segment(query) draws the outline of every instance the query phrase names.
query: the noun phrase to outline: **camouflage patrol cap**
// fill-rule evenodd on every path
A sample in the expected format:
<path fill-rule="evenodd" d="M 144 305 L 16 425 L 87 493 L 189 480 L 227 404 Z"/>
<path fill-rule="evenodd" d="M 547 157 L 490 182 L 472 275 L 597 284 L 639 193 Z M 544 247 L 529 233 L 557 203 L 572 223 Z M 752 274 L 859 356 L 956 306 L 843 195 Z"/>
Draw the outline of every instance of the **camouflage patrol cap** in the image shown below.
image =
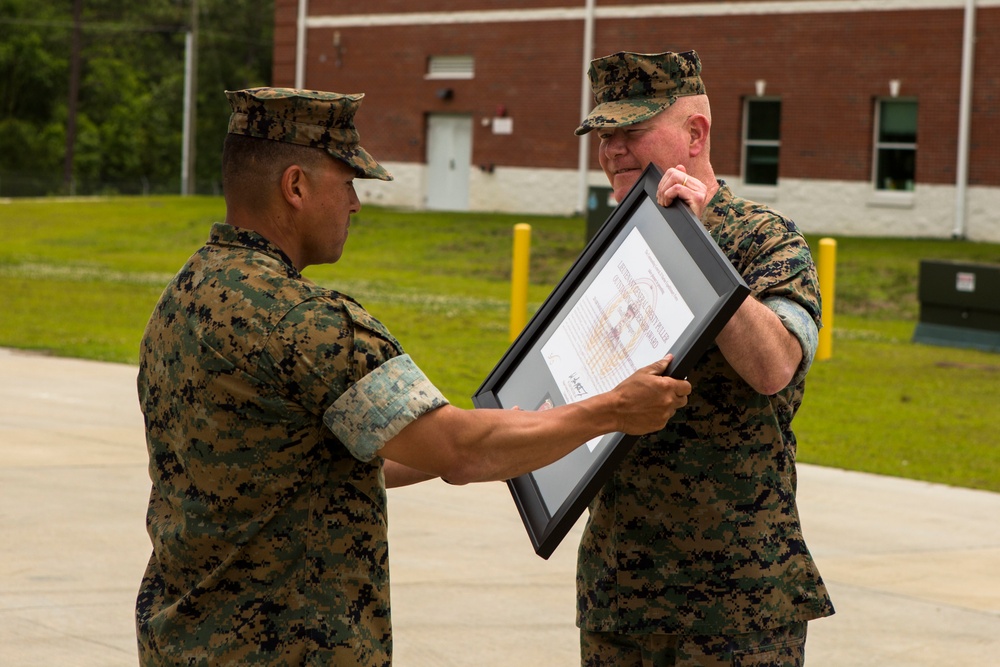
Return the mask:
<path fill-rule="evenodd" d="M 354 115 L 360 105 L 364 94 L 344 94 L 285 88 L 256 88 L 225 92 L 232 108 L 228 133 L 237 134 L 323 149 L 330 155 L 354 168 L 359 177 L 393 181 L 393 176 L 359 145 L 359 134 L 354 125 Z"/>
<path fill-rule="evenodd" d="M 700 76 L 701 62 L 695 51 L 645 54 L 621 52 L 591 61 L 588 74 L 597 104 L 576 130 L 578 136 L 597 128 L 629 125 L 649 119 L 672 105 L 679 97 L 705 94 L 705 88 Z"/>

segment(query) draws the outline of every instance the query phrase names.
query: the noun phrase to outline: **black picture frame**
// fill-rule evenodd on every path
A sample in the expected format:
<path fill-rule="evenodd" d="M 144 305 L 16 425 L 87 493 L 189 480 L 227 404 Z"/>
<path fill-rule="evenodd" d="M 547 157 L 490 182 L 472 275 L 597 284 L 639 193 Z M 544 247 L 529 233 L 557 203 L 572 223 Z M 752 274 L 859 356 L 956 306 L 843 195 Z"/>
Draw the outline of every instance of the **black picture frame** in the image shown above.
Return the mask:
<path fill-rule="evenodd" d="M 668 350 L 674 357 L 665 375 L 684 379 L 749 293 L 745 283 L 690 209 L 678 199 L 667 208 L 656 204 L 656 188 L 663 173 L 651 164 L 585 247 L 581 254 L 471 398 L 475 407 L 535 409 L 567 403 L 541 351 L 625 241 L 637 231 L 659 263 L 693 317 L 680 334 L 668 342 Z M 547 560 L 638 438 L 621 433 L 612 433 L 582 446 L 548 466 L 507 482 L 535 552 Z"/>

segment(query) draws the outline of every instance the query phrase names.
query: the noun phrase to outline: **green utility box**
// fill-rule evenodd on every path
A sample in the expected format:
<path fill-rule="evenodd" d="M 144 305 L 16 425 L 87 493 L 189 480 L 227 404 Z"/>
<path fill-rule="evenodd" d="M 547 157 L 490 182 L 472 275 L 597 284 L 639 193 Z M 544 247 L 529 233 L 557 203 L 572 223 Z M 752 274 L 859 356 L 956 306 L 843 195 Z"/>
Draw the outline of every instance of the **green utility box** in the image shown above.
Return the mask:
<path fill-rule="evenodd" d="M 914 342 L 945 346 L 974 348 L 1000 353 L 1000 266 L 952 261 L 922 260 L 920 264 L 918 293 L 920 304 L 920 316 L 913 338 Z"/>
<path fill-rule="evenodd" d="M 586 218 L 587 228 L 586 240 L 590 241 L 596 234 L 599 229 L 617 207 L 617 202 L 614 198 L 612 188 L 607 186 L 590 186 L 588 192 Z"/>

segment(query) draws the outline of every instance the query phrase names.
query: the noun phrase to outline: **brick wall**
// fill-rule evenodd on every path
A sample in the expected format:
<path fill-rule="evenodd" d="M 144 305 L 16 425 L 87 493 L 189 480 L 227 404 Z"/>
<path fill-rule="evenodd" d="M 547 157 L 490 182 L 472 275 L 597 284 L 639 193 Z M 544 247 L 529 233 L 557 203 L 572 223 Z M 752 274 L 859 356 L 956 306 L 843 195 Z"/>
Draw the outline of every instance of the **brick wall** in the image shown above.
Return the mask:
<path fill-rule="evenodd" d="M 706 84 L 713 104 L 713 161 L 719 174 L 739 174 L 742 99 L 753 94 L 756 79 L 766 80 L 766 94 L 782 99 L 781 178 L 870 181 L 875 99 L 889 94 L 889 79 L 901 80 L 900 96 L 919 100 L 917 183 L 953 184 L 955 180 L 963 12 L 959 8 L 946 10 L 721 16 L 645 19 L 601 19 L 596 24 L 595 53 L 697 49 L 702 57 Z M 579 142 L 572 132 L 580 119 L 580 75 L 583 22 L 575 19 L 541 22 L 372 27 L 313 28 L 308 31 L 306 85 L 314 88 L 367 94 L 358 120 L 364 145 L 381 160 L 419 163 L 425 160 L 425 115 L 431 113 L 460 113 L 473 115 L 473 164 L 575 169 Z M 970 184 L 1000 186 L 999 137 L 994 129 L 1000 107 L 1000 8 L 979 9 L 977 16 L 976 80 L 971 145 Z M 274 85 L 291 85 L 294 81 L 296 0 L 276 0 Z M 428 57 L 435 55 L 474 55 L 476 76 L 474 80 L 425 80 Z M 311 0 L 311 16 L 357 14 L 361 5 L 341 0 Z M 421 11 L 493 8 L 496 3 L 422 2 Z M 512 135 L 493 135 L 488 120 L 504 113 L 514 121 Z M 404 12 L 412 5 L 401 0 L 364 5 L 364 11 Z M 566 6 L 558 0 L 536 2 L 504 2 L 502 8 Z M 596 141 L 592 140 L 592 167 L 597 168 Z M 440 99 L 439 90 L 452 89 L 451 99 Z"/>
<path fill-rule="evenodd" d="M 274 41 L 272 85 L 279 86 L 292 86 L 295 82 L 295 70 L 298 4 L 298 0 L 274 0 Z"/>

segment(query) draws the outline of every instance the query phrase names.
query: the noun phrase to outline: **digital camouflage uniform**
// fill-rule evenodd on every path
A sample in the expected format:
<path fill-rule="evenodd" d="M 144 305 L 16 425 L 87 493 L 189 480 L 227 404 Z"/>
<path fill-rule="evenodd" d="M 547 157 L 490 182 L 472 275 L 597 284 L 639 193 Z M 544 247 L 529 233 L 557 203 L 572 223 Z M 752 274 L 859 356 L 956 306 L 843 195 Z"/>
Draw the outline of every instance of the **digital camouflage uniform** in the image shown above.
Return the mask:
<path fill-rule="evenodd" d="M 594 500 L 578 554 L 578 623 L 583 631 L 641 635 L 656 633 L 706 637 L 730 636 L 771 630 L 833 614 L 831 601 L 803 538 L 795 501 L 795 437 L 790 425 L 803 397 L 805 375 L 813 357 L 820 318 L 820 295 L 809 247 L 793 223 L 767 207 L 736 197 L 722 181 L 702 216 L 706 228 L 750 288 L 753 296 L 774 310 L 803 346 L 803 362 L 789 386 L 770 397 L 757 393 L 735 371 L 716 346 L 710 348 L 688 376 L 694 390 L 687 403 L 660 432 L 641 438 Z M 617 98 L 597 97 L 600 104 L 581 126 L 583 132 L 606 125 L 628 106 L 608 111 Z M 638 66 L 626 71 L 633 89 L 649 78 L 650 62 L 640 56 Z M 681 78 L 687 64 L 701 65 L 692 51 L 686 54 L 662 54 L 681 61 Z M 590 76 L 596 92 L 606 71 L 596 60 Z M 608 57 L 613 72 L 625 54 Z M 689 94 L 701 94 L 681 79 Z"/>
<path fill-rule="evenodd" d="M 195 253 L 167 287 L 149 320 L 141 345 L 138 391 L 145 422 L 152 487 L 146 521 L 153 549 L 137 598 L 136 616 L 141 665 L 388 665 L 391 659 L 386 502 L 379 447 L 420 415 L 447 403 L 384 327 L 350 297 L 320 287 L 303 277 L 281 249 L 256 233 L 220 223 L 213 226 L 208 243 Z"/>

